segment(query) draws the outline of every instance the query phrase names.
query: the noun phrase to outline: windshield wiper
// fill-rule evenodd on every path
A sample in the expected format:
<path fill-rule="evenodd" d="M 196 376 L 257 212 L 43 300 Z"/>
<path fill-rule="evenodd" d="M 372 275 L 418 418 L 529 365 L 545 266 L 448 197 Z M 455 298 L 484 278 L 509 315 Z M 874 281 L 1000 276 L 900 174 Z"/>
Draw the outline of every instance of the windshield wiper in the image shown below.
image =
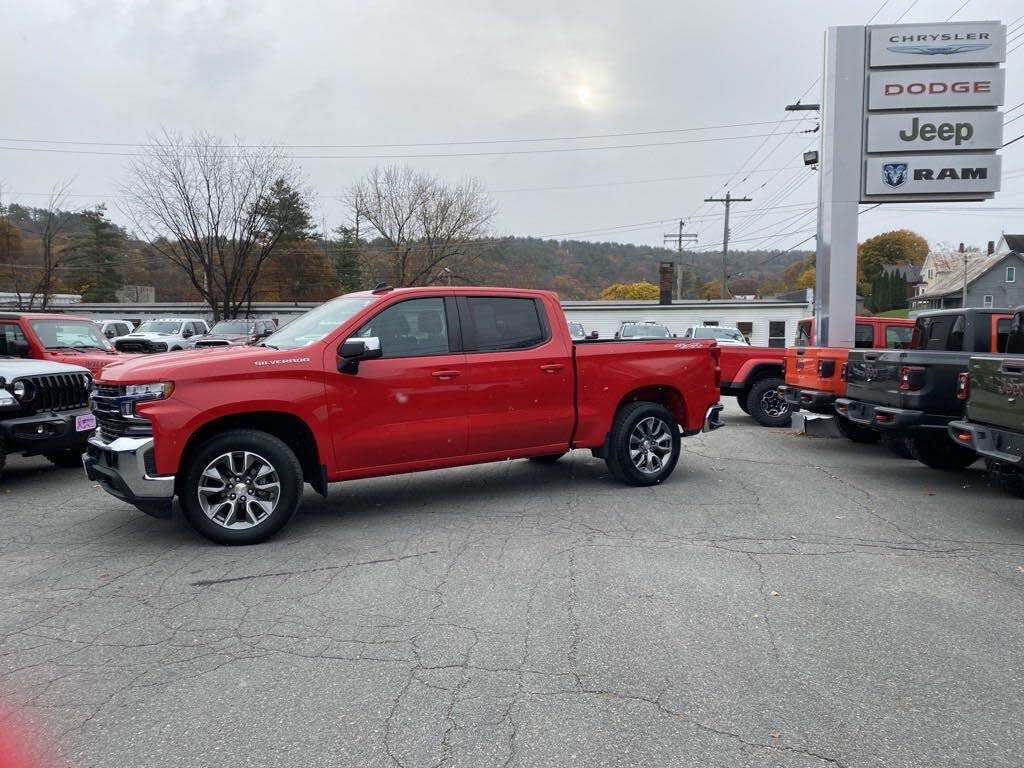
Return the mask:
<path fill-rule="evenodd" d="M 257 345 L 259 346 L 276 350 L 280 349 L 279 348 L 273 345 L 268 344 L 264 342 L 261 342 L 261 343 Z"/>

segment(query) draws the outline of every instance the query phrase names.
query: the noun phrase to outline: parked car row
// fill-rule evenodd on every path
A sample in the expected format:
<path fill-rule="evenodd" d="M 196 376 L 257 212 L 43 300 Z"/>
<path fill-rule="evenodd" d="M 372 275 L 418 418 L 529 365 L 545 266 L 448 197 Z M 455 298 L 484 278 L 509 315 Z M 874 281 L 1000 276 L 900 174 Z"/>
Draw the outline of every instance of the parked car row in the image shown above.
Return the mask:
<path fill-rule="evenodd" d="M 896 455 L 916 460 L 937 470 L 960 470 L 982 459 L 1007 490 L 1024 496 L 1024 408 L 1016 404 L 1024 394 L 1024 309 L 964 308 L 921 313 L 914 322 L 910 339 L 897 347 L 877 350 L 816 348 L 791 349 L 787 358 L 786 384 L 779 388 L 792 407 L 819 413 L 835 413 L 837 426 L 846 437 L 858 442 L 882 442 Z"/>

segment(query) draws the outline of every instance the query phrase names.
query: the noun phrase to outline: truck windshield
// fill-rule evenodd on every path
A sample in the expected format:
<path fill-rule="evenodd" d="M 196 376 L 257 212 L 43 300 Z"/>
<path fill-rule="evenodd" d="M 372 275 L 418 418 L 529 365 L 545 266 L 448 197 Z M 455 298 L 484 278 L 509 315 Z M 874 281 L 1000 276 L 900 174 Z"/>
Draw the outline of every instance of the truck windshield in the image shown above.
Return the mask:
<path fill-rule="evenodd" d="M 99 330 L 93 322 L 86 320 L 66 320 L 32 319 L 30 324 L 40 341 L 46 349 L 71 348 L 95 348 L 105 350 L 111 350 L 112 346 Z"/>
<path fill-rule="evenodd" d="M 181 323 L 174 321 L 148 321 L 142 323 L 136 330 L 137 333 L 177 334 L 181 327 Z"/>
<path fill-rule="evenodd" d="M 302 347 L 322 339 L 369 304 L 377 300 L 377 296 L 343 296 L 328 302 L 307 312 L 264 340 L 264 345 L 281 349 L 292 349 Z"/>
<path fill-rule="evenodd" d="M 694 329 L 693 338 L 702 339 L 726 339 L 746 343 L 744 336 L 736 329 L 716 327 L 699 327 Z"/>
<path fill-rule="evenodd" d="M 254 329 L 254 325 L 253 321 L 237 320 L 222 321 L 214 325 L 211 330 L 211 334 L 243 334 L 252 333 Z"/>

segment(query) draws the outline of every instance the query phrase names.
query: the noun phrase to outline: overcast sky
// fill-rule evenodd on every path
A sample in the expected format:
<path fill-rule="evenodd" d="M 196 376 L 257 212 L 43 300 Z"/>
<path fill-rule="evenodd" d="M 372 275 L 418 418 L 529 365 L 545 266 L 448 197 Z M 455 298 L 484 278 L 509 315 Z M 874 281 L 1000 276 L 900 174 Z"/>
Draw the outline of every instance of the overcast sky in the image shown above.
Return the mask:
<path fill-rule="evenodd" d="M 705 247 L 721 242 L 721 207 L 701 203 L 730 189 L 755 201 L 734 207 L 734 247 L 790 247 L 812 232 L 816 177 L 796 160 L 817 135 L 799 133 L 815 122 L 776 124 L 788 102 L 818 100 L 823 36 L 826 26 L 865 23 L 883 1 L 665 2 L 445 0 L 433 3 L 390 0 L 129 2 L 125 0 L 0 0 L 0 66 L 5 74 L 0 127 L 0 175 L 4 200 L 39 205 L 54 182 L 72 178 L 77 207 L 107 201 L 116 220 L 117 190 L 129 152 L 153 130 L 203 130 L 252 143 L 343 145 L 477 142 L 665 131 L 643 135 L 535 142 L 292 149 L 329 228 L 347 222 L 339 197 L 354 180 L 385 159 L 324 157 L 330 155 L 464 155 L 397 159 L 453 181 L 472 174 L 484 182 L 500 205 L 496 233 L 659 244 L 681 216 Z M 915 229 L 931 240 L 981 244 L 1005 231 L 1024 231 L 1024 172 L 1024 140 L 1005 150 L 1003 192 L 989 203 L 895 210 L 885 206 L 861 216 L 861 238 L 900 226 Z M 943 22 L 964 0 L 888 0 L 874 23 L 905 22 Z M 1020 0 L 971 0 L 955 19 L 1012 21 L 1024 13 Z M 1024 102 L 1024 48 L 1008 55 L 1006 107 Z M 26 143 L 11 140 L 122 143 L 126 146 Z M 598 146 L 617 149 L 541 153 L 534 150 Z M 1006 127 L 1006 140 L 1024 133 L 1024 119 Z M 735 128 L 679 131 L 738 124 Z"/>

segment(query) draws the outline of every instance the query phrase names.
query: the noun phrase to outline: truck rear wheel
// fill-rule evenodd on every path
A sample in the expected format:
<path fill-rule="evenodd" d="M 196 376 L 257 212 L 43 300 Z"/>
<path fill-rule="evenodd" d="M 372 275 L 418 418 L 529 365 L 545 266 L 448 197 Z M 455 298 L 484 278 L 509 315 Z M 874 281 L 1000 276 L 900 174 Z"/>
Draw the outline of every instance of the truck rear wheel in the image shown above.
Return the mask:
<path fill-rule="evenodd" d="M 224 545 L 239 545 L 259 543 L 273 536 L 291 519 L 302 500 L 303 478 L 301 466 L 293 451 L 277 437 L 257 430 L 239 429 L 225 432 L 203 443 L 193 455 L 185 475 L 180 501 L 189 523 L 205 537 Z"/>
<path fill-rule="evenodd" d="M 649 486 L 659 484 L 669 477 L 677 464 L 681 449 L 681 439 L 678 426 L 671 412 L 657 403 L 639 401 L 625 404 L 618 411 L 613 422 L 606 454 L 606 463 L 612 476 L 624 483 L 635 486 Z"/>
<path fill-rule="evenodd" d="M 768 427 L 784 427 L 791 425 L 791 408 L 789 404 L 778 390 L 779 385 L 784 384 L 784 380 L 774 376 L 758 380 L 751 387 L 746 396 L 746 410 L 760 425 Z"/>
<path fill-rule="evenodd" d="M 854 423 L 839 415 L 835 415 L 836 425 L 840 433 L 851 441 L 864 444 L 875 443 L 879 442 L 880 436 L 878 431 Z"/>
<path fill-rule="evenodd" d="M 964 469 L 974 463 L 978 457 L 974 451 L 955 443 L 943 433 L 937 436 L 925 435 L 906 438 L 913 457 L 930 468 L 942 470 L 959 470 Z"/>
<path fill-rule="evenodd" d="M 910 449 L 907 437 L 900 433 L 884 431 L 880 433 L 880 441 L 888 450 L 898 457 L 906 459 L 913 459 L 914 457 Z"/>

